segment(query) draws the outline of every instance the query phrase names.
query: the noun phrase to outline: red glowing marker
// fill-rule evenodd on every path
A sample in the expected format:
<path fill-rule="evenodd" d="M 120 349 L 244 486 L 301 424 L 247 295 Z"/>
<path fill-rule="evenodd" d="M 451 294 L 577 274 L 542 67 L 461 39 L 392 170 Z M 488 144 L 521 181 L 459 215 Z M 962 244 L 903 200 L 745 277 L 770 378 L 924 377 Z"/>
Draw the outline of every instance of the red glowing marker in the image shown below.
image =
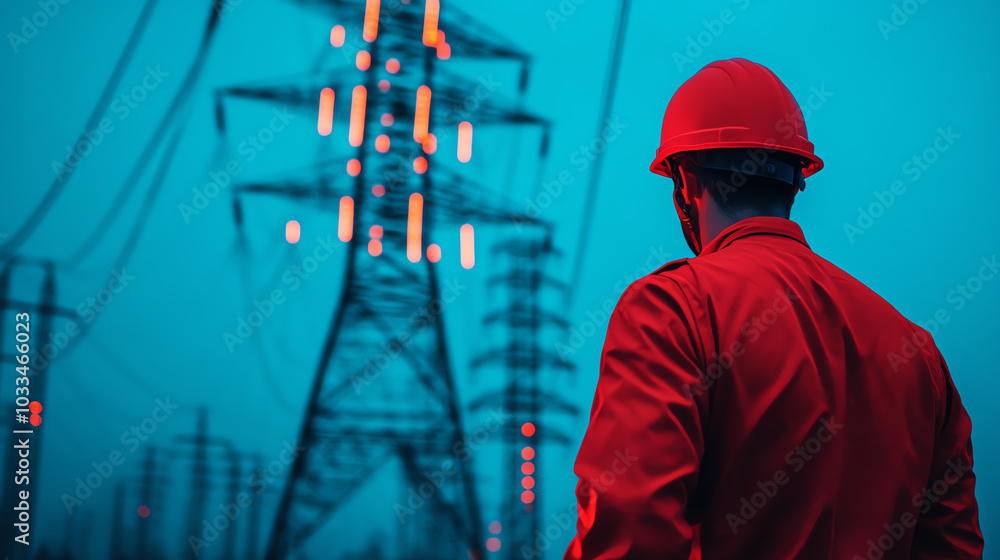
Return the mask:
<path fill-rule="evenodd" d="M 530 490 L 524 490 L 521 495 L 521 501 L 527 504 L 533 502 L 534 498 L 534 493 Z"/>
<path fill-rule="evenodd" d="M 413 163 L 413 167 L 414 171 L 418 174 L 422 174 L 426 172 L 428 165 L 426 158 L 422 157 L 416 157 Z"/>
<path fill-rule="evenodd" d="M 137 512 L 140 517 L 144 518 L 148 518 L 150 514 L 150 510 L 149 510 L 148 506 L 142 505 L 143 506 L 139 506 Z"/>
<path fill-rule="evenodd" d="M 527 446 L 522 448 L 521 453 L 521 457 L 526 460 L 530 460 L 534 458 L 535 453 L 532 447 Z"/>
<path fill-rule="evenodd" d="M 531 422 L 527 422 L 522 425 L 521 430 L 522 434 L 527 437 L 533 436 L 535 432 L 535 426 Z"/>
<path fill-rule="evenodd" d="M 354 88 L 353 92 L 350 121 L 349 138 L 350 145 L 355 147 L 360 146 L 363 140 L 366 102 L 367 92 L 365 86 L 359 85 Z"/>
<path fill-rule="evenodd" d="M 388 127 L 394 125 L 394 117 L 389 113 L 383 113 L 380 119 L 381 126 Z"/>
<path fill-rule="evenodd" d="M 374 225 L 370 227 L 369 232 L 370 237 L 377 240 L 381 238 L 383 234 L 383 230 L 382 226 L 378 225 Z"/>
<path fill-rule="evenodd" d="M 385 193 L 385 187 L 380 184 L 375 184 L 372 189 L 372 194 L 376 197 L 382 197 Z"/>
<path fill-rule="evenodd" d="M 435 263 L 440 261 L 441 255 L 441 248 L 436 244 L 430 244 L 427 248 L 427 257 L 430 262 Z"/>
<path fill-rule="evenodd" d="M 386 63 L 386 69 L 388 73 L 393 74 L 397 73 L 400 68 L 400 62 L 394 58 L 389 58 Z"/>
<path fill-rule="evenodd" d="M 428 154 L 433 154 L 436 150 L 437 144 L 437 140 L 435 135 L 429 132 L 424 138 L 422 145 L 423 151 Z"/>
<path fill-rule="evenodd" d="M 495 537 L 492 537 L 487 539 L 486 543 L 486 547 L 488 551 L 495 552 L 499 551 L 501 547 L 501 540 Z"/>
<path fill-rule="evenodd" d="M 439 59 L 445 60 L 450 58 L 451 49 L 450 45 L 446 42 L 445 33 L 439 30 L 438 33 L 436 45 L 436 53 Z"/>
<path fill-rule="evenodd" d="M 529 476 L 526 476 L 522 478 L 522 485 L 525 489 L 529 489 L 533 488 L 535 483 L 533 477 Z"/>
<path fill-rule="evenodd" d="M 495 534 L 501 534 L 501 522 L 494 520 L 489 525 L 488 529 L 490 533 Z"/>
<path fill-rule="evenodd" d="M 377 152 L 384 153 L 388 151 L 390 147 L 390 138 L 385 134 L 381 134 L 376 138 L 375 145 Z"/>
<path fill-rule="evenodd" d="M 337 47 L 341 47 L 344 43 L 346 34 L 343 26 L 338 25 L 331 28 L 330 38 L 330 42 L 332 46 Z"/>
<path fill-rule="evenodd" d="M 293 244 L 298 242 L 300 238 L 300 223 L 294 220 L 290 220 L 286 224 L 285 234 L 287 242 Z"/>
<path fill-rule="evenodd" d="M 325 88 L 321 90 L 319 106 L 317 129 L 319 134 L 323 136 L 329 135 L 332 130 L 335 93 L 332 88 Z"/>
<path fill-rule="evenodd" d="M 350 159 L 347 164 L 347 172 L 351 177 L 356 176 L 360 173 L 361 169 L 361 165 L 359 160 L 355 159 Z"/>
<path fill-rule="evenodd" d="M 460 122 L 458 129 L 458 140 L 457 157 L 459 161 L 464 163 L 470 161 L 471 157 L 471 151 L 473 131 L 472 123 L 466 122 Z"/>
<path fill-rule="evenodd" d="M 371 256 L 376 257 L 380 255 L 382 251 L 382 242 L 376 239 L 371 239 L 368 244 L 368 251 Z"/>
<path fill-rule="evenodd" d="M 521 472 L 526 475 L 530 475 L 534 473 L 534 464 L 530 462 L 526 462 L 521 465 Z"/>
<path fill-rule="evenodd" d="M 367 0 L 364 23 L 363 36 L 364 40 L 368 42 L 372 42 L 376 40 L 379 23 L 380 0 Z"/>
<path fill-rule="evenodd" d="M 431 91 L 428 86 L 422 85 L 417 89 L 416 96 L 413 137 L 416 142 L 423 142 L 424 138 L 428 133 L 428 127 L 431 97 Z"/>
<path fill-rule="evenodd" d="M 437 42 L 439 7 L 439 0 L 426 0 L 425 7 L 425 13 L 423 31 L 423 45 L 430 47 L 435 46 Z"/>
<path fill-rule="evenodd" d="M 421 247 L 423 196 L 418 193 L 413 193 L 409 198 L 409 206 L 407 232 L 407 257 L 410 262 L 418 262 L 421 258 L 422 252 Z"/>
<path fill-rule="evenodd" d="M 344 196 L 340 200 L 338 231 L 339 239 L 344 242 L 348 242 L 352 239 L 354 211 L 354 202 L 352 198 L 348 196 Z"/>
<path fill-rule="evenodd" d="M 383 79 L 378 82 L 378 87 L 382 92 L 386 92 L 390 89 L 391 85 L 389 81 L 384 79 Z"/>
<path fill-rule="evenodd" d="M 463 268 L 470 269 L 474 266 L 475 262 L 474 241 L 474 230 L 472 224 L 464 224 L 460 229 L 460 242 L 461 264 Z M 525 457 L 526 460 L 532 457 Z"/>
<path fill-rule="evenodd" d="M 370 65 L 371 61 L 371 54 L 364 50 L 362 50 L 357 53 L 356 58 L 356 65 L 359 70 L 364 71 L 368 69 Z"/>

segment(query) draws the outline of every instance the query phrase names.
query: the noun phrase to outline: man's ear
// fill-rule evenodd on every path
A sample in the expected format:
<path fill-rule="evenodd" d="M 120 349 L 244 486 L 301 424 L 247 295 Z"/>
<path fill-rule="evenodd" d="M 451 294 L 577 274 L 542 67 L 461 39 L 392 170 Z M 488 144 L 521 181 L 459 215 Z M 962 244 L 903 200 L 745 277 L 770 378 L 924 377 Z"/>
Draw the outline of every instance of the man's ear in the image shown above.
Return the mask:
<path fill-rule="evenodd" d="M 681 165 L 677 167 L 678 179 L 676 185 L 681 191 L 683 201 L 687 206 L 692 206 L 694 197 L 697 193 L 695 192 L 697 188 L 697 177 L 688 171 L 687 166 Z"/>

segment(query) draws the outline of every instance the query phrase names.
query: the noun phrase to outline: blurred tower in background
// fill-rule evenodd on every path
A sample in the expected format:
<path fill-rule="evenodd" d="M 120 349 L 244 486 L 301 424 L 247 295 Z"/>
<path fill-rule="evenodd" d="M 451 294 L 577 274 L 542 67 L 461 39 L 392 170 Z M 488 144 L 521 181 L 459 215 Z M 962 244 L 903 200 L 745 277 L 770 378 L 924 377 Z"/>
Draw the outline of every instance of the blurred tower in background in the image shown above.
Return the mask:
<path fill-rule="evenodd" d="M 334 131 L 334 113 L 349 121 L 348 137 L 353 153 L 317 163 L 303 176 L 233 186 L 234 212 L 241 243 L 245 243 L 243 200 L 250 195 L 274 196 L 338 209 L 338 237 L 346 245 L 345 276 L 320 357 L 296 445 L 304 449 L 293 461 L 274 521 L 266 558 L 285 558 L 305 549 L 306 543 L 387 464 L 398 464 L 403 474 L 397 503 L 384 506 L 399 520 L 396 539 L 379 543 L 383 550 L 395 543 L 401 558 L 480 558 L 486 541 L 472 465 L 455 454 L 467 439 L 444 326 L 444 308 L 466 296 L 463 281 L 441 280 L 436 266 L 443 249 L 431 239 L 457 238 L 461 264 L 467 270 L 475 265 L 475 231 L 481 226 L 537 225 L 537 221 L 518 212 L 508 200 L 454 169 L 471 159 L 473 129 L 493 125 L 534 125 L 544 129 L 539 158 L 545 158 L 549 124 L 494 92 L 489 81 L 469 79 L 439 68 L 440 62 L 454 57 L 510 59 L 521 64 L 520 92 L 527 86 L 527 56 L 451 5 L 443 12 L 436 0 L 386 3 L 375 1 L 311 0 L 303 4 L 331 9 L 338 24 L 330 32 L 330 44 L 346 53 L 357 69 L 320 70 L 275 84 L 232 87 L 217 92 L 219 130 L 225 127 L 224 104 L 227 97 L 259 100 L 318 110 L 317 131 L 325 137 Z M 428 473 L 446 473 L 446 479 L 427 490 Z M 336 535 L 336 543 L 364 542 L 362 535 Z M 297 242 L 301 225 L 289 222 L 288 241 Z M 456 158 L 451 168 L 438 158 Z"/>
<path fill-rule="evenodd" d="M 31 260 L 14 257 L 5 261 L 0 272 L 0 336 L 4 342 L 2 357 L 3 372 L 0 376 L 3 386 L 9 390 L 15 407 L 7 408 L 0 418 L 0 424 L 11 439 L 3 454 L 2 503 L 7 505 L 0 517 L 3 527 L 0 531 L 4 543 L 11 543 L 12 560 L 31 556 L 29 547 L 12 543 L 21 532 L 15 525 L 24 522 L 18 518 L 23 513 L 28 515 L 31 528 L 29 542 L 34 542 L 39 524 L 36 518 L 38 513 L 39 478 L 43 428 L 30 423 L 29 403 L 36 401 L 44 405 L 49 372 L 48 364 L 54 353 L 58 353 L 57 340 L 52 336 L 55 317 L 71 318 L 77 316 L 74 310 L 57 307 L 55 265 L 50 261 Z M 41 286 L 35 300 L 22 300 L 15 297 L 15 272 L 20 268 L 27 286 Z M 29 508 L 14 509 L 23 501 L 28 502 Z M 28 440 L 27 448 L 18 448 L 19 441 Z M 22 500 L 20 492 L 27 492 L 28 500 Z M 59 331 L 58 336 L 68 339 L 68 335 Z M 21 460 L 27 461 L 27 468 L 22 468 Z"/>
<path fill-rule="evenodd" d="M 554 428 L 542 414 L 543 410 L 574 414 L 579 410 L 558 395 L 546 391 L 540 375 L 543 369 L 573 370 L 573 364 L 560 359 L 554 351 L 541 345 L 547 325 L 568 330 L 569 323 L 557 314 L 545 310 L 542 305 L 544 288 L 566 291 L 565 284 L 545 274 L 545 263 L 549 257 L 559 257 L 559 252 L 553 247 L 551 227 L 537 224 L 527 235 L 519 235 L 494 245 L 493 253 L 509 262 L 506 272 L 490 277 L 490 285 L 506 287 L 506 306 L 484 317 L 485 325 L 498 324 L 506 328 L 506 339 L 503 345 L 487 351 L 472 361 L 474 369 L 499 364 L 505 370 L 504 385 L 500 390 L 486 393 L 471 404 L 474 409 L 500 405 L 512 418 L 503 428 L 503 467 L 501 495 L 501 523 L 488 529 L 498 540 L 486 543 L 488 548 L 500 551 L 503 558 L 517 559 L 542 557 L 545 553 L 536 549 L 537 531 L 545 532 L 540 523 L 542 508 L 539 498 L 541 494 L 541 453 L 543 443 L 569 443 L 569 438 Z"/>

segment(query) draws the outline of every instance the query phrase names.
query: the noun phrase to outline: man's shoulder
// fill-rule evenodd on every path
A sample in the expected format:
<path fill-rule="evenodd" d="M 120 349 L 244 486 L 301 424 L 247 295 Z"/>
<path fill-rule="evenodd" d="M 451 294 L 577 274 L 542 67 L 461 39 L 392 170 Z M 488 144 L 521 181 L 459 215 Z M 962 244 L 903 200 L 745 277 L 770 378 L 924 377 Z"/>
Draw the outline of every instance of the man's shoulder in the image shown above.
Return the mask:
<path fill-rule="evenodd" d="M 637 279 L 628 286 L 619 302 L 618 307 L 633 305 L 648 306 L 651 300 L 675 300 L 679 298 L 688 298 L 692 289 L 689 276 L 690 272 L 689 259 L 683 258 L 666 263 L 653 271 Z"/>
<path fill-rule="evenodd" d="M 689 258 L 682 258 L 666 263 L 651 273 L 651 275 L 665 275 L 672 271 L 677 270 L 689 265 Z"/>

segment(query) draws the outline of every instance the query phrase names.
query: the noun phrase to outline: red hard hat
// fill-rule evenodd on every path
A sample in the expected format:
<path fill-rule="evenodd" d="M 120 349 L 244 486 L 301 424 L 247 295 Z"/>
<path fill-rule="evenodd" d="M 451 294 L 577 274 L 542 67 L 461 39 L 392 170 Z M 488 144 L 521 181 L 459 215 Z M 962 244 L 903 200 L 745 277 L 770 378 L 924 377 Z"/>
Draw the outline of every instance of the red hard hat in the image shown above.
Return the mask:
<path fill-rule="evenodd" d="M 806 128 L 800 107 L 784 84 L 765 66 L 743 59 L 735 58 L 710 63 L 682 85 L 670 100 L 663 119 L 660 144 L 649 170 L 670 177 L 669 167 L 664 164 L 664 159 L 679 152 L 719 148 L 761 148 L 793 154 L 804 161 L 803 175 L 807 177 L 823 168 L 823 161 L 814 154 L 814 146 L 808 139 Z"/>

